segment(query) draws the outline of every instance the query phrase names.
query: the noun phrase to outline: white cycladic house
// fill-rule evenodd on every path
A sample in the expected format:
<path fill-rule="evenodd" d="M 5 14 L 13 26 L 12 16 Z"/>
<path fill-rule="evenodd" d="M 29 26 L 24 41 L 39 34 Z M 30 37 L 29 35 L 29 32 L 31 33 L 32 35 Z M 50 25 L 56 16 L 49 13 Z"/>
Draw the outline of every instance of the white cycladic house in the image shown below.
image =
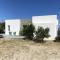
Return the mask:
<path fill-rule="evenodd" d="M 46 40 L 54 40 L 57 35 L 58 26 L 58 22 L 57 15 L 49 15 L 45 16 L 33 16 L 32 19 L 32 23 L 35 27 L 35 30 L 37 30 L 39 26 L 45 28 L 49 28 L 49 32 L 50 36 L 49 38 L 43 38 Z"/>
<path fill-rule="evenodd" d="M 47 15 L 45 16 L 34 16 L 32 17 L 32 21 L 30 20 L 31 21 L 27 20 L 15 19 L 8 20 L 10 19 L 6 20 L 5 21 L 5 35 L 19 35 L 19 31 L 21 31 L 23 25 L 30 24 L 32 23 L 35 27 L 35 30 L 37 30 L 39 26 L 45 28 L 47 28 L 48 27 L 50 31 L 49 30 L 50 37 L 48 39 L 46 38 L 43 39 L 50 40 L 54 40 L 57 35 L 58 26 L 58 22 L 57 15 Z"/>
<path fill-rule="evenodd" d="M 5 35 L 19 35 L 20 28 L 21 22 L 20 21 L 22 20 L 18 19 L 12 19 L 10 20 L 5 20 Z"/>

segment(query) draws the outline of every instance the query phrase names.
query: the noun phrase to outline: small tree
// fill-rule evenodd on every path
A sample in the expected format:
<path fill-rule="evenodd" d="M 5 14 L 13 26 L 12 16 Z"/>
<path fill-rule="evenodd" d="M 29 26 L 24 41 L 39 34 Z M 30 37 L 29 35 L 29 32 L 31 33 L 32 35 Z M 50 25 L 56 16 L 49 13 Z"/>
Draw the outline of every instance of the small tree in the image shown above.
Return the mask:
<path fill-rule="evenodd" d="M 49 32 L 49 28 L 45 28 L 44 33 L 44 34 L 46 38 L 50 37 Z"/>
<path fill-rule="evenodd" d="M 60 27 L 57 32 L 57 36 L 59 36 L 60 38 Z"/>
<path fill-rule="evenodd" d="M 34 27 L 31 23 L 29 26 L 28 24 L 27 31 L 27 37 L 32 39 L 33 37 L 33 33 L 35 28 Z"/>
<path fill-rule="evenodd" d="M 31 24 L 29 25 L 24 25 L 21 33 L 23 34 L 21 35 L 28 37 L 26 38 L 32 39 L 33 37 L 33 33 L 35 29 L 35 27 Z"/>
<path fill-rule="evenodd" d="M 23 29 L 20 31 L 20 35 L 25 36 L 26 36 L 27 30 L 28 25 L 23 25 Z"/>
<path fill-rule="evenodd" d="M 42 40 L 46 37 L 47 39 L 49 36 L 49 28 L 44 29 L 43 27 L 39 27 L 37 31 L 36 32 L 36 39 L 41 40 L 39 41 L 44 41 Z"/>
<path fill-rule="evenodd" d="M 0 24 L 0 33 L 4 33 L 5 27 L 5 23 L 3 22 L 1 23 Z"/>
<path fill-rule="evenodd" d="M 57 42 L 55 41 L 60 42 L 60 27 L 57 32 L 57 35 L 54 41 Z"/>

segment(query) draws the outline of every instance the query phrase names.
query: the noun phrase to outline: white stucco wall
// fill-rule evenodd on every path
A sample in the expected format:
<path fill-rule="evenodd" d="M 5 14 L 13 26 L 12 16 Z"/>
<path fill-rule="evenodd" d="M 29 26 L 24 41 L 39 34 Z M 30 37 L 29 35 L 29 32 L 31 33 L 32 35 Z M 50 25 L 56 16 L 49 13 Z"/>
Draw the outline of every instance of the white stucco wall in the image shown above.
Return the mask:
<path fill-rule="evenodd" d="M 9 32 L 13 32 L 12 33 L 13 36 L 14 34 L 13 33 L 16 32 L 16 35 L 19 35 L 20 28 L 21 22 L 20 21 L 22 20 L 18 19 L 13 19 L 9 20 L 5 20 L 5 35 L 9 35 Z M 8 29 L 8 25 L 10 25 L 10 31 Z"/>
<path fill-rule="evenodd" d="M 48 28 L 47 27 L 51 30 L 49 31 L 50 37 L 48 39 L 46 38 L 44 39 L 48 40 L 54 40 L 57 35 L 58 26 L 58 22 L 57 15 L 49 15 L 45 16 L 33 16 L 32 18 L 32 22 L 35 27 L 36 31 L 38 28 L 38 26 L 40 26 L 44 28 Z"/>

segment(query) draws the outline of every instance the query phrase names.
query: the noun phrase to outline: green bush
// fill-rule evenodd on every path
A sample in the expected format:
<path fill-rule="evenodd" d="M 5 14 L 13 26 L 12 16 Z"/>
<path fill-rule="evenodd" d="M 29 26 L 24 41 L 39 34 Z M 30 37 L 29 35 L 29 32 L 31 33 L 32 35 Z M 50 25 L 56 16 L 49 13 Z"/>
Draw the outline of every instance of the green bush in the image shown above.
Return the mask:
<path fill-rule="evenodd" d="M 54 42 L 58 41 L 56 42 L 60 42 L 60 27 L 57 32 L 57 36 L 54 41 Z"/>
<path fill-rule="evenodd" d="M 57 32 L 57 36 L 59 36 L 60 38 L 60 27 Z"/>
<path fill-rule="evenodd" d="M 0 33 L 4 33 L 5 27 L 5 23 L 3 22 L 1 23 L 0 24 Z"/>
<path fill-rule="evenodd" d="M 49 28 L 44 29 L 43 27 L 39 27 L 37 31 L 36 32 L 36 40 L 38 41 L 42 41 L 43 43 L 43 39 L 46 37 L 47 39 L 50 35 L 49 34 Z"/>
<path fill-rule="evenodd" d="M 20 35 L 25 36 L 27 32 L 27 29 L 28 25 L 23 25 L 23 29 L 20 31 Z"/>
<path fill-rule="evenodd" d="M 23 36 L 26 36 L 26 38 L 31 39 L 33 38 L 33 33 L 35 29 L 35 27 L 31 24 L 29 25 L 24 25 L 22 30 L 21 33 Z"/>

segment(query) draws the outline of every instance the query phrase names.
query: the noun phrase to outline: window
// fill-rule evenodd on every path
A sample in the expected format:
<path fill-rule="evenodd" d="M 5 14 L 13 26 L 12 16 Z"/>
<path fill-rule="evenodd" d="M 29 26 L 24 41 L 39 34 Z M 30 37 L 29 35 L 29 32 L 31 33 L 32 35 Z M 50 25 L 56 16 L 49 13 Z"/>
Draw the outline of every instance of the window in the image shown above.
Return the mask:
<path fill-rule="evenodd" d="M 12 35 L 12 32 L 9 32 L 9 35 Z"/>
<path fill-rule="evenodd" d="M 16 35 L 16 32 L 12 33 L 15 35 Z"/>
<path fill-rule="evenodd" d="M 10 32 L 10 25 L 8 25 L 8 29 Z"/>

